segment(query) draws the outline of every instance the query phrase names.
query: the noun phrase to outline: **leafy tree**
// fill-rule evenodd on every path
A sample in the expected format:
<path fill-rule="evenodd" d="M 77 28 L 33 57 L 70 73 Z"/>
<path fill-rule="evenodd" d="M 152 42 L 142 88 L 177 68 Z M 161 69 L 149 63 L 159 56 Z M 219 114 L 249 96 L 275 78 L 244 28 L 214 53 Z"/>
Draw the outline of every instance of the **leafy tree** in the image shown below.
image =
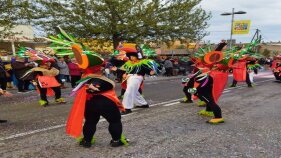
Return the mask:
<path fill-rule="evenodd" d="M 2 38 L 9 35 L 16 34 L 18 34 L 15 32 L 11 32 L 11 29 L 17 24 L 21 23 L 25 23 L 26 21 L 21 19 L 26 18 L 26 13 L 24 8 L 28 7 L 28 5 L 27 1 L 21 0 L 1 0 L 0 3 L 0 38 Z M 21 32 L 17 32 L 19 33 Z"/>
<path fill-rule="evenodd" d="M 54 33 L 53 27 L 58 25 L 62 27 L 63 29 L 77 37 L 94 38 L 109 40 L 113 40 L 114 49 L 122 39 L 132 42 L 136 42 L 144 40 L 156 41 L 156 40 L 165 42 L 177 39 L 183 40 L 188 39 L 202 39 L 207 33 L 203 30 L 208 26 L 207 21 L 210 17 L 210 13 L 208 13 L 198 6 L 201 0 L 30 0 L 29 6 L 27 9 L 29 14 L 27 18 L 36 26 L 52 34 Z"/>

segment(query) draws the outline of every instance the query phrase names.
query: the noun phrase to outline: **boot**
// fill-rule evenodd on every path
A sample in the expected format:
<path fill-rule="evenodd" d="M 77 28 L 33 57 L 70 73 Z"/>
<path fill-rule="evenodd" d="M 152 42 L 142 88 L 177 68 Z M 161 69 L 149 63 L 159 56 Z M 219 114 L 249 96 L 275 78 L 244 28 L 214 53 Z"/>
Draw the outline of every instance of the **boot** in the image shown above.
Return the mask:
<path fill-rule="evenodd" d="M 200 115 L 210 117 L 214 117 L 214 115 L 212 111 L 211 111 L 202 110 L 197 113 Z"/>
<path fill-rule="evenodd" d="M 95 142 L 95 138 L 94 136 L 90 142 L 85 140 L 83 137 L 81 137 L 76 140 L 78 141 L 80 146 L 82 146 L 86 148 L 90 148 Z"/>
<path fill-rule="evenodd" d="M 43 99 L 39 100 L 39 105 L 40 105 L 44 107 L 46 107 L 48 105 L 48 101 L 42 100 Z"/>
<path fill-rule="evenodd" d="M 123 111 L 122 110 L 121 115 L 126 115 L 133 112 L 132 111 L 131 109 L 125 109 L 125 111 Z"/>
<path fill-rule="evenodd" d="M 126 147 L 128 145 L 128 141 L 123 134 L 122 134 L 120 139 L 118 140 L 112 140 L 110 141 L 110 145 L 113 147 L 117 147 L 125 145 Z"/>
<path fill-rule="evenodd" d="M 138 106 L 135 107 L 137 108 L 149 108 L 149 105 L 147 103 L 146 105 Z"/>
<path fill-rule="evenodd" d="M 60 99 L 56 99 L 55 102 L 61 104 L 67 103 L 66 102 L 64 98 L 58 98 Z"/>
<path fill-rule="evenodd" d="M 206 106 L 206 102 L 199 100 L 196 104 L 200 107 L 205 107 Z"/>
<path fill-rule="evenodd" d="M 179 102 L 182 103 L 193 103 L 193 101 L 192 100 L 188 100 L 187 97 L 185 97 Z"/>

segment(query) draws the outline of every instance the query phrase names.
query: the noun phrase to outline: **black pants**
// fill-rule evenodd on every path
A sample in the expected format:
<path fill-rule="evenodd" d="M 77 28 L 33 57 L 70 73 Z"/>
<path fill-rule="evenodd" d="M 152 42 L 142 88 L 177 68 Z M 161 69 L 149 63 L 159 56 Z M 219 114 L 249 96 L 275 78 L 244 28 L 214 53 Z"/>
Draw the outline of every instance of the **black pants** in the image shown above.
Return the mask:
<path fill-rule="evenodd" d="M 190 101 L 192 100 L 192 96 L 189 92 L 188 94 L 188 89 L 191 88 L 195 87 L 194 86 L 194 78 L 191 78 L 187 84 L 188 85 L 184 86 L 183 91 L 185 94 L 186 98 Z"/>
<path fill-rule="evenodd" d="M 212 90 L 210 85 L 207 85 L 207 86 L 203 88 L 205 89 L 200 90 L 200 92 L 196 94 L 200 100 L 204 101 L 206 104 L 206 111 L 213 111 L 215 118 L 222 118 L 221 109 L 216 103 L 214 99 L 212 94 Z"/>
<path fill-rule="evenodd" d="M 192 96 L 189 92 L 188 94 L 188 89 L 190 88 L 194 88 L 192 87 L 184 86 L 183 91 L 187 99 L 190 101 L 192 100 Z"/>
<path fill-rule="evenodd" d="M 246 82 L 249 87 L 253 86 L 252 85 L 252 84 L 249 77 L 249 73 L 246 73 Z M 236 86 L 237 82 L 234 78 L 233 81 L 232 85 Z"/>
<path fill-rule="evenodd" d="M 274 72 L 274 77 L 275 75 L 276 80 L 281 80 L 281 77 L 278 75 L 281 73 L 277 72 Z"/>
<path fill-rule="evenodd" d="M 39 86 L 37 86 L 40 92 L 40 96 L 41 100 L 47 101 L 48 103 L 47 96 L 47 88 L 42 88 Z M 61 91 L 60 87 L 52 87 L 52 89 L 55 93 L 55 99 L 57 99 L 61 98 Z"/>
<path fill-rule="evenodd" d="M 71 85 L 73 89 L 77 84 L 75 83 L 81 79 L 81 76 L 71 76 Z"/>
<path fill-rule="evenodd" d="M 97 96 L 93 96 L 90 100 L 86 101 L 86 107 L 84 115 L 85 119 L 85 121 L 83 129 L 84 140 L 90 142 L 95 134 L 96 128 L 97 123 L 99 122 L 100 116 L 102 116 L 109 122 L 109 126 L 108 128 L 109 132 L 111 135 L 113 140 L 120 140 L 122 132 L 121 114 L 120 113 L 118 108 L 113 101 L 101 95 L 95 95 Z"/>
<path fill-rule="evenodd" d="M 22 80 L 18 79 L 18 91 L 28 90 L 28 89 L 30 82 L 29 80 Z"/>
<path fill-rule="evenodd" d="M 2 90 L 6 90 L 7 84 L 7 82 L 6 78 L 0 78 L 0 86 L 2 87 L 0 87 Z"/>
<path fill-rule="evenodd" d="M 116 78 L 118 81 L 122 81 L 122 77 L 124 73 L 125 75 L 125 71 L 118 69 L 116 71 Z"/>

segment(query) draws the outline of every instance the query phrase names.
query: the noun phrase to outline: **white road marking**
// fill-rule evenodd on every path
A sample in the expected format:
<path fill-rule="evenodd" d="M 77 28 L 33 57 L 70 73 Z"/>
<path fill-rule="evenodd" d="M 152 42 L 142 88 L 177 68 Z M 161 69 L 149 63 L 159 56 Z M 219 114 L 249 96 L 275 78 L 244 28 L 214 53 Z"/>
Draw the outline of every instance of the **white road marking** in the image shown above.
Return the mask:
<path fill-rule="evenodd" d="M 166 107 L 173 105 L 181 103 L 179 102 L 176 102 L 168 104 L 162 105 Z"/>
<path fill-rule="evenodd" d="M 0 138 L 0 141 L 3 141 L 17 138 L 27 136 L 29 135 L 38 133 L 51 130 L 56 129 L 62 128 L 66 126 L 66 124 L 61 124 L 59 125 L 53 126 L 41 129 L 39 129 L 31 131 L 21 133 L 13 135 L 6 137 Z M 157 106 L 157 105 L 161 105 L 177 101 L 181 100 L 179 99 L 174 99 L 176 100 L 172 100 L 164 102 L 154 104 L 150 105 L 150 107 Z M 121 116 L 124 117 L 126 117 L 137 113 L 138 112 L 134 112 L 137 111 L 139 110 L 134 110 L 134 111 L 133 113 Z M 103 117 L 99 122 L 103 122 L 106 121 Z"/>
<path fill-rule="evenodd" d="M 223 93 L 227 93 L 231 91 L 229 90 L 224 90 Z"/>

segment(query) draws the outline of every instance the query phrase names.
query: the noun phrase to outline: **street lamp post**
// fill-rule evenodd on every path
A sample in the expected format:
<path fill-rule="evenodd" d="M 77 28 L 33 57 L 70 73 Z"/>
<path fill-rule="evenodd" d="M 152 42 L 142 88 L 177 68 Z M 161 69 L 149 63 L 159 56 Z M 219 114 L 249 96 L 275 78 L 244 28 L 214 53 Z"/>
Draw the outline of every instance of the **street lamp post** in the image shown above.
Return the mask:
<path fill-rule="evenodd" d="M 231 21 L 231 27 L 230 42 L 230 49 L 232 46 L 232 41 L 233 29 L 234 15 L 235 14 L 246 14 L 246 12 L 244 11 L 239 11 L 235 12 L 234 10 L 236 9 L 232 8 L 232 12 L 230 13 L 226 13 L 228 12 L 220 14 L 223 16 L 226 16 L 231 15 L 232 16 Z"/>

